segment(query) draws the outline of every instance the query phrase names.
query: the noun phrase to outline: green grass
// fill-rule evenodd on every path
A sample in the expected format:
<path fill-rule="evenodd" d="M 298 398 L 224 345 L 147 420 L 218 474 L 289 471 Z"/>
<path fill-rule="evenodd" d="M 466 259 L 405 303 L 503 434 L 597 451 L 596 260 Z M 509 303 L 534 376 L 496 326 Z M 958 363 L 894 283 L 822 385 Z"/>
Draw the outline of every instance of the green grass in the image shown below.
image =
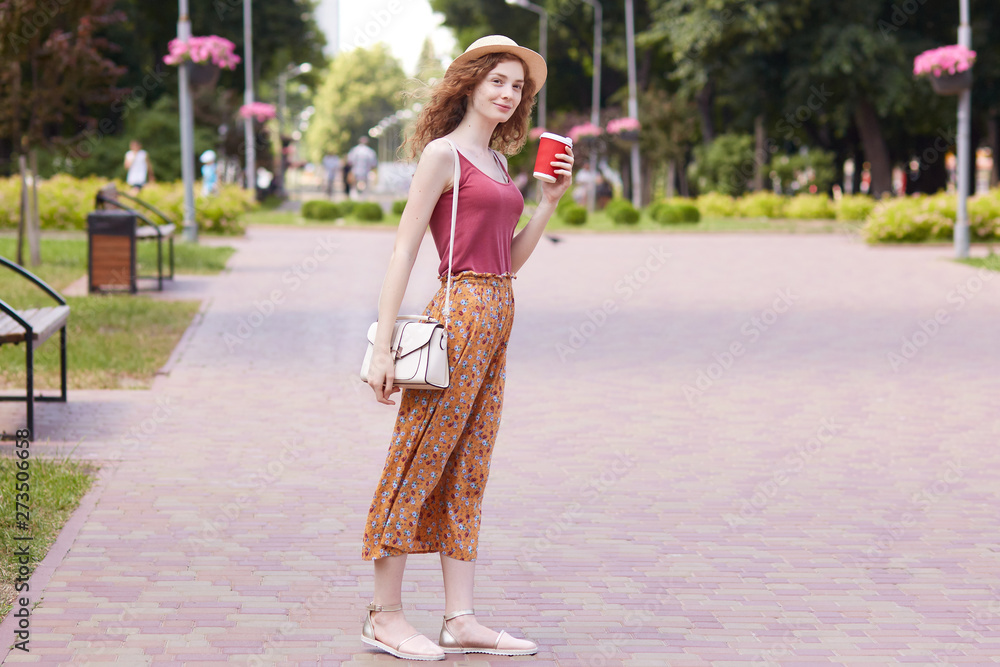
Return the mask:
<path fill-rule="evenodd" d="M 67 330 L 68 385 L 70 389 L 120 389 L 149 388 L 157 370 L 164 364 L 199 308 L 197 301 L 161 301 L 143 297 L 111 295 L 105 296 L 67 297 L 71 309 Z M 0 390 L 23 391 L 26 380 L 24 346 L 0 346 Z M 34 364 L 36 389 L 56 389 L 59 385 L 59 353 L 58 338 L 54 337 L 36 351 Z"/>
<path fill-rule="evenodd" d="M 160 301 L 141 295 L 90 295 L 66 298 L 71 310 L 67 331 L 68 379 L 70 389 L 149 388 L 157 370 L 162 367 L 199 308 L 196 301 Z M 43 265 L 29 268 L 59 292 L 87 272 L 87 243 L 85 238 L 43 239 L 41 251 Z M 214 247 L 179 242 L 174 245 L 177 273 L 218 273 L 235 250 L 230 247 Z M 0 267 L 0 297 L 17 309 L 53 305 L 51 298 L 12 271 Z M 0 346 L 0 389 L 22 391 L 25 385 L 26 373 L 23 346 Z M 59 387 L 59 339 L 53 338 L 35 351 L 35 385 L 46 390 Z M 140 244 L 141 271 L 150 274 L 155 258 L 155 246 Z M 0 238 L 0 254 L 13 259 L 15 243 L 13 238 Z"/>
<path fill-rule="evenodd" d="M 87 273 L 87 242 L 85 234 L 77 238 L 43 238 L 40 250 L 42 265 L 35 267 L 30 266 L 30 254 L 25 242 L 24 259 L 26 268 L 58 291 Z M 224 269 L 226 263 L 235 250 L 229 246 L 210 246 L 188 243 L 175 239 L 175 272 L 179 274 L 216 274 Z M 1 269 L 0 274 L 0 295 L 9 302 L 8 295 L 37 291 L 27 285 L 27 281 L 7 269 Z M 148 242 L 137 243 L 137 271 L 142 275 L 154 275 L 156 267 L 156 244 Z M 0 237 L 0 255 L 12 260 L 16 259 L 16 240 L 11 237 Z M 166 245 L 163 250 L 165 272 L 169 264 Z"/>
<path fill-rule="evenodd" d="M 992 252 L 986 258 L 972 258 L 961 260 L 960 261 L 973 267 L 984 268 L 994 271 L 1000 271 L 1000 255 L 994 254 Z"/>
<path fill-rule="evenodd" d="M 395 228 L 399 225 L 400 215 L 385 212 L 383 221 L 377 222 L 362 221 L 350 216 L 341 219 L 324 221 L 303 218 L 298 212 L 286 211 L 253 211 L 244 215 L 243 220 L 246 224 L 315 227 L 341 227 L 354 228 L 358 227 L 371 228 Z"/>
<path fill-rule="evenodd" d="M 29 569 L 32 573 L 55 541 L 63 526 L 91 486 L 96 469 L 92 463 L 68 459 L 58 460 L 30 457 L 27 461 L 28 484 L 29 528 L 27 532 L 17 529 L 15 511 L 25 509 L 16 507 L 16 463 L 20 460 L 4 455 L 0 460 L 0 546 L 0 619 L 11 611 L 15 598 L 24 596 L 23 592 L 18 596 L 15 587 L 20 566 L 15 550 L 27 543 L 30 556 Z M 33 605 L 39 601 L 39 595 L 34 585 L 29 593 Z M 32 541 L 17 541 L 14 536 L 32 536 Z"/>
<path fill-rule="evenodd" d="M 835 233 L 853 229 L 852 223 L 829 220 L 810 221 L 793 219 L 739 218 L 707 218 L 696 224 L 661 225 L 644 214 L 636 225 L 622 225 L 614 223 L 602 210 L 588 216 L 587 222 L 581 226 L 568 225 L 557 214 L 552 217 L 546 227 L 547 231 L 572 232 L 607 232 L 620 233 L 643 232 L 694 233 L 761 232 L 788 233 Z M 398 226 L 400 216 L 389 213 L 382 222 L 375 223 L 359 221 L 352 218 L 329 222 L 304 219 L 297 212 L 279 211 L 256 211 L 245 214 L 244 220 L 248 225 L 257 224 L 299 226 L 394 228 Z M 522 216 L 517 228 L 523 227 L 529 220 L 529 216 Z"/>

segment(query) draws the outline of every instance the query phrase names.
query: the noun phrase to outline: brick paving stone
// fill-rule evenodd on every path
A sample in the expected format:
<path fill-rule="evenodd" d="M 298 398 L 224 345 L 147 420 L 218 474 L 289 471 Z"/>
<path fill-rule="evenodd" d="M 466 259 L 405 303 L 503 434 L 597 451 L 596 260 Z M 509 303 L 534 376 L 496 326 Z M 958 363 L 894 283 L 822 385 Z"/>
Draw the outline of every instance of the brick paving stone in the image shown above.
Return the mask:
<path fill-rule="evenodd" d="M 484 505 L 477 608 L 483 620 L 536 639 L 542 651 L 532 658 L 463 657 L 445 662 L 459 667 L 653 665 L 995 664 L 999 659 L 1000 569 L 994 532 L 1000 472 L 996 322 L 1000 320 L 1000 280 L 951 261 L 946 247 L 870 248 L 845 236 L 566 234 L 558 245 L 543 241 L 515 282 L 517 313 L 510 349 L 504 415 Z M 90 506 L 69 524 L 65 552 L 49 563 L 32 621 L 32 653 L 8 652 L 4 663 L 400 665 L 359 642 L 360 620 L 371 589 L 371 565 L 359 560 L 362 526 L 396 413 L 375 403 L 356 375 L 393 239 L 385 230 L 252 228 L 222 276 L 184 283 L 183 295 L 203 299 L 203 309 L 165 373 L 146 391 L 71 391 L 70 402 L 39 407 L 37 454 L 71 455 L 99 462 L 103 469 Z M 435 638 L 441 622 L 442 586 L 436 556 L 411 557 L 403 594 L 414 626 Z M 418 313 L 437 286 L 432 246 L 426 238 L 402 310 Z M 4 403 L 0 419 L 16 427 L 22 411 Z"/>

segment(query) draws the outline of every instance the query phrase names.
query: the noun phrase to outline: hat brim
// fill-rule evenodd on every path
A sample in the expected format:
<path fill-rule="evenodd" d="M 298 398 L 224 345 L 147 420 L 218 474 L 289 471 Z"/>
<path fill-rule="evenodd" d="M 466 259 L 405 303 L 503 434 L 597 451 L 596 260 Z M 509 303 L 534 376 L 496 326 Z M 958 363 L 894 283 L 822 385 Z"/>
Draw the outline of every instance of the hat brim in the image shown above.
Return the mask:
<path fill-rule="evenodd" d="M 527 76 L 534 83 L 536 94 L 542 87 L 547 77 L 547 64 L 540 54 L 530 49 L 521 46 L 502 44 L 486 45 L 468 50 L 459 56 L 449 65 L 448 70 L 490 53 L 509 53 L 517 56 L 524 61 L 528 69 Z"/>

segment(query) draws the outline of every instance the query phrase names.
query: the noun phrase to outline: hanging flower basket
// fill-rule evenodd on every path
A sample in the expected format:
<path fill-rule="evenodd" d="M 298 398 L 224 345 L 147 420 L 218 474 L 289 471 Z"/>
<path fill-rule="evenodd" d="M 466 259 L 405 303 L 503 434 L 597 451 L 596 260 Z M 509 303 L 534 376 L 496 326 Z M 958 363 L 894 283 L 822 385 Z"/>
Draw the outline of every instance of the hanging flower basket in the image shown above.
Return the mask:
<path fill-rule="evenodd" d="M 217 82 L 220 71 L 219 67 L 210 63 L 195 63 L 190 61 L 181 65 L 187 67 L 189 73 L 188 77 L 189 83 L 192 87 L 203 87 Z"/>
<path fill-rule="evenodd" d="M 607 130 L 608 134 L 624 141 L 637 141 L 639 137 L 640 124 L 637 118 L 625 117 L 609 121 L 607 125 Z"/>
<path fill-rule="evenodd" d="M 952 45 L 926 51 L 917 56 L 914 61 L 914 76 L 928 76 L 935 91 L 942 95 L 956 95 L 972 86 L 973 80 L 971 68 L 976 59 L 976 52 L 972 51 L 961 45 Z"/>
<path fill-rule="evenodd" d="M 972 87 L 973 79 L 971 69 L 954 74 L 943 74 L 939 76 L 932 76 L 930 79 L 934 91 L 940 95 L 957 95 L 966 90 Z"/>
<path fill-rule="evenodd" d="M 179 65 L 185 62 L 190 62 L 200 64 L 210 64 L 223 69 L 235 69 L 240 60 L 239 56 L 235 55 L 235 47 L 234 43 L 224 38 L 214 35 L 200 37 L 191 37 L 185 42 L 179 39 L 172 39 L 168 45 L 169 54 L 163 57 L 163 62 L 169 65 Z"/>
<path fill-rule="evenodd" d="M 268 120 L 276 117 L 276 110 L 275 106 L 267 103 L 256 102 L 240 106 L 239 115 L 243 118 L 253 118 L 258 122 L 262 123 Z"/>
<path fill-rule="evenodd" d="M 574 126 L 568 131 L 568 136 L 575 143 L 590 143 L 596 140 L 603 132 L 601 128 L 589 122 L 579 125 Z"/>

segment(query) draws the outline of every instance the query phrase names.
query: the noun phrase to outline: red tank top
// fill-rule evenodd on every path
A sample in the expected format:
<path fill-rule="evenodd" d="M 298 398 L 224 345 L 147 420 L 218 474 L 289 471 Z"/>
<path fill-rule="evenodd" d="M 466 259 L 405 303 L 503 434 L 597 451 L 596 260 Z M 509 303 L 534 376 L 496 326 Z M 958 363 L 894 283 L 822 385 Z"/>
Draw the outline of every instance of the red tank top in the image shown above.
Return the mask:
<path fill-rule="evenodd" d="M 461 169 L 452 274 L 467 271 L 482 273 L 503 274 L 511 272 L 511 244 L 516 227 L 524 208 L 523 196 L 504 168 L 508 183 L 500 183 L 483 172 L 459 152 Z M 441 195 L 430 218 L 429 226 L 440 257 L 439 275 L 447 275 L 453 193 L 450 189 Z"/>

